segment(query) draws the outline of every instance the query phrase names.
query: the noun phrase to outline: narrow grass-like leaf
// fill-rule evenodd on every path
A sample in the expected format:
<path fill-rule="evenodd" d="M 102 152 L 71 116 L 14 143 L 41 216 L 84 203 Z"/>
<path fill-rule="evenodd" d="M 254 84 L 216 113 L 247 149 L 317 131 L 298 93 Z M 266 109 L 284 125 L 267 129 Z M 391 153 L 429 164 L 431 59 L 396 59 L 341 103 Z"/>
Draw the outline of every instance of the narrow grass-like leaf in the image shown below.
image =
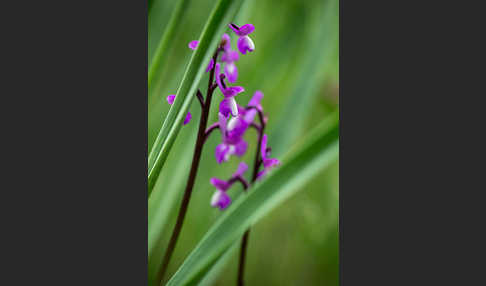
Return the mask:
<path fill-rule="evenodd" d="M 177 30 L 181 25 L 184 13 L 187 9 L 190 0 L 179 0 L 174 10 L 167 26 L 156 50 L 150 65 L 148 73 L 148 89 L 150 90 L 152 86 L 156 84 L 154 80 L 159 73 L 160 75 L 160 69 L 164 61 L 167 61 L 169 44 Z M 159 81 L 163 79 L 158 78 Z"/>
<path fill-rule="evenodd" d="M 232 243 L 239 239 L 246 229 L 264 216 L 290 196 L 325 167 L 337 159 L 339 147 L 339 116 L 337 111 L 328 117 L 324 122 L 306 138 L 293 148 L 289 155 L 282 158 L 282 165 L 273 171 L 262 181 L 253 186 L 246 196 L 240 197 L 221 217 L 210 229 L 187 258 L 182 265 L 169 281 L 167 285 L 183 285 L 192 284 L 203 276 L 204 272 L 208 270 L 211 264 L 215 262 Z"/>
<path fill-rule="evenodd" d="M 216 5 L 209 19 L 204 28 L 200 38 L 198 47 L 192 56 L 176 94 L 176 98 L 170 109 L 168 114 L 151 150 L 148 160 L 148 188 L 149 196 L 157 179 L 177 135 L 182 125 L 182 123 L 193 99 L 200 80 L 209 61 L 217 45 L 224 30 L 237 13 L 243 0 L 220 0 Z"/>

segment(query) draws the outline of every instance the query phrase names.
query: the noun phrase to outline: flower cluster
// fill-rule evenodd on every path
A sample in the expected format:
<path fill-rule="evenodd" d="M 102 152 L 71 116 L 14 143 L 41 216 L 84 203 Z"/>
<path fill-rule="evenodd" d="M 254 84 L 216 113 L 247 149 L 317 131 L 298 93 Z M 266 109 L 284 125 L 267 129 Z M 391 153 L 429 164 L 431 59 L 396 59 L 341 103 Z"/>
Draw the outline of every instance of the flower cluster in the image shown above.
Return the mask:
<path fill-rule="evenodd" d="M 237 103 L 236 96 L 246 90 L 242 86 L 234 85 L 238 78 L 238 70 L 236 64 L 240 58 L 239 52 L 244 55 L 255 50 L 255 44 L 249 36 L 256 28 L 251 24 L 246 24 L 240 27 L 232 23 L 228 27 L 238 36 L 237 45 L 238 50 L 232 50 L 230 36 L 224 33 L 215 56 L 210 60 L 205 72 L 214 72 L 215 87 L 219 89 L 223 96 L 219 106 L 218 122 L 215 127 L 220 129 L 222 141 L 215 148 L 215 157 L 218 164 L 228 161 L 233 154 L 241 158 L 246 152 L 249 145 L 243 138 L 249 127 L 254 127 L 258 132 L 258 146 L 260 146 L 259 155 L 256 160 L 254 167 L 258 172 L 255 171 L 251 182 L 261 179 L 270 169 L 279 164 L 278 160 L 270 157 L 271 148 L 267 148 L 267 135 L 263 133 L 267 120 L 263 113 L 261 102 L 264 95 L 261 91 L 256 91 L 247 106 L 242 106 Z M 247 184 L 243 176 L 248 167 L 245 163 L 241 162 L 236 172 L 226 181 L 216 178 L 211 178 L 210 182 L 217 188 L 211 199 L 211 206 L 224 210 L 231 203 L 231 199 L 226 192 L 235 181 L 241 181 L 246 190 Z M 196 51 L 199 41 L 192 41 L 187 46 Z M 176 95 L 171 95 L 167 99 L 171 105 Z M 191 116 L 188 112 L 184 125 L 190 121 Z M 218 61 L 218 52 L 221 56 Z M 262 165 L 262 170 L 258 171 Z M 259 121 L 255 120 L 258 116 Z"/>

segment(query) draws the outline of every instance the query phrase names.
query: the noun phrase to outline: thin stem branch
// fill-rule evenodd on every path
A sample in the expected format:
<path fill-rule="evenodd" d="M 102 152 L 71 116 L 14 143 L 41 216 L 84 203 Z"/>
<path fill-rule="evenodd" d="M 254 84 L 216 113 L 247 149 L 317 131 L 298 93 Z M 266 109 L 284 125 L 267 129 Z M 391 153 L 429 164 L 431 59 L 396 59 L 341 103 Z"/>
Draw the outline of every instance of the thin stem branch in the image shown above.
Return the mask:
<path fill-rule="evenodd" d="M 157 276 L 157 282 L 160 283 L 166 272 L 172 255 L 176 245 L 182 227 L 189 203 L 194 184 L 196 177 L 201 155 L 205 140 L 205 132 L 211 104 L 211 100 L 213 92 L 211 88 L 214 78 L 214 67 L 210 72 L 206 99 L 203 104 L 196 143 L 190 171 L 183 197 L 175 225 L 165 254 L 163 259 L 161 268 Z M 220 49 L 217 49 L 213 56 L 213 60 L 216 64 L 217 57 Z"/>
<path fill-rule="evenodd" d="M 242 177 L 241 176 L 237 176 L 232 178 L 227 182 L 231 185 L 237 181 L 241 183 L 244 189 L 245 192 L 248 189 L 249 185 L 247 181 Z"/>
<path fill-rule="evenodd" d="M 206 139 L 207 141 L 207 139 L 212 132 L 216 129 L 219 129 L 219 122 L 215 122 L 217 123 L 213 123 L 210 127 L 209 126 L 205 132 L 204 142 Z"/>
<path fill-rule="evenodd" d="M 196 95 L 200 103 L 202 109 L 203 107 L 204 109 L 204 99 L 202 94 L 198 88 Z"/>
<path fill-rule="evenodd" d="M 257 148 L 255 154 L 253 172 L 251 182 L 252 185 L 256 181 L 259 169 L 262 162 L 260 156 L 260 152 L 262 140 L 264 132 L 265 125 L 264 116 L 262 112 L 257 108 L 253 106 L 248 106 L 250 107 L 246 107 L 247 110 L 254 109 L 258 111 L 260 122 L 260 126 L 254 126 L 258 131 L 258 141 Z M 245 232 L 243 236 L 241 244 L 240 253 L 238 273 L 238 278 L 237 282 L 239 286 L 244 286 L 244 271 L 248 241 L 249 240 L 250 228 L 248 228 Z"/>

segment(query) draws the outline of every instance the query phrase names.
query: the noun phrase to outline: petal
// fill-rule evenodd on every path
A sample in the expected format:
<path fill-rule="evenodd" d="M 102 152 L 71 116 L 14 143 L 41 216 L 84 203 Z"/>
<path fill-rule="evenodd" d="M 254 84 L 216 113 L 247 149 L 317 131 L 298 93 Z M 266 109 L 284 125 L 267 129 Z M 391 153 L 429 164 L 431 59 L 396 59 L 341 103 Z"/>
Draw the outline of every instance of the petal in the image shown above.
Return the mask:
<path fill-rule="evenodd" d="M 229 87 L 223 91 L 223 94 L 226 98 L 233 97 L 242 92 L 244 92 L 244 88 L 240 86 L 231 86 L 233 87 Z"/>
<path fill-rule="evenodd" d="M 242 54 L 246 54 L 246 51 L 252 52 L 255 48 L 255 46 L 252 40 L 247 36 L 242 36 L 244 37 L 239 37 L 237 44 L 239 50 Z"/>
<path fill-rule="evenodd" d="M 261 147 L 260 152 L 263 160 L 267 159 L 266 158 L 267 141 L 267 136 L 265 133 L 262 138 L 261 145 Z"/>
<path fill-rule="evenodd" d="M 226 115 L 226 116 L 220 112 L 219 114 L 218 112 L 218 121 L 221 134 L 222 132 L 223 140 L 224 140 L 226 132 L 227 132 L 226 126 L 227 124 L 227 119 L 229 114 Z"/>
<path fill-rule="evenodd" d="M 224 52 L 221 57 L 221 61 L 229 63 L 232 62 L 238 61 L 239 59 L 239 54 L 237 51 L 229 50 L 225 52 Z"/>
<path fill-rule="evenodd" d="M 228 182 L 215 177 L 214 177 L 210 179 L 210 183 L 219 190 L 224 191 L 226 191 L 229 187 L 230 186 Z"/>
<path fill-rule="evenodd" d="M 251 24 L 245 24 L 239 28 L 239 34 L 237 35 L 244 36 L 245 36 L 251 33 L 255 30 L 255 27 Z"/>
<path fill-rule="evenodd" d="M 266 170 L 264 168 L 262 171 L 258 172 L 256 179 L 258 180 L 262 179 L 265 174 L 266 174 Z"/>
<path fill-rule="evenodd" d="M 230 104 L 231 110 L 231 114 L 234 116 L 238 116 L 238 110 L 236 101 L 235 101 L 234 97 L 229 97 L 231 98 L 228 98 Z"/>
<path fill-rule="evenodd" d="M 231 199 L 225 192 L 218 190 L 213 194 L 213 195 L 211 198 L 211 206 L 213 207 L 217 207 L 221 210 L 223 210 L 228 207 L 231 203 Z"/>
<path fill-rule="evenodd" d="M 225 72 L 227 79 L 228 77 L 228 82 L 232 83 L 236 82 L 238 75 L 238 73 L 236 65 L 232 62 L 231 63 L 227 63 L 225 66 Z"/>
<path fill-rule="evenodd" d="M 231 104 L 230 99 L 232 98 L 226 98 L 222 100 L 219 107 L 219 112 L 225 117 L 229 117 L 229 115 L 231 112 Z"/>
<path fill-rule="evenodd" d="M 261 99 L 262 99 L 264 95 L 263 92 L 259 91 L 256 91 L 253 96 L 250 100 L 248 104 L 248 106 L 252 106 L 259 107 L 260 105 Z"/>
<path fill-rule="evenodd" d="M 215 152 L 215 157 L 218 164 L 220 164 L 228 159 L 230 150 L 230 147 L 227 145 L 223 143 L 218 145 L 217 146 Z"/>
<path fill-rule="evenodd" d="M 191 41 L 188 45 L 189 48 L 193 50 L 195 50 L 197 48 L 199 41 L 195 40 L 193 41 Z"/>
<path fill-rule="evenodd" d="M 184 120 L 183 125 L 185 125 L 189 123 L 192 117 L 191 113 L 189 112 L 188 112 Z"/>
<path fill-rule="evenodd" d="M 170 94 L 172 95 L 167 96 L 167 98 L 166 98 L 169 104 L 172 105 L 176 96 L 175 94 Z"/>
<path fill-rule="evenodd" d="M 245 173 L 248 168 L 247 164 L 244 162 L 240 162 L 239 166 L 238 166 L 237 170 L 234 174 L 233 177 L 241 176 Z"/>
<path fill-rule="evenodd" d="M 209 72 L 214 66 L 214 61 L 212 57 L 206 69 L 206 72 Z"/>
<path fill-rule="evenodd" d="M 235 154 L 240 157 L 244 155 L 247 149 L 248 145 L 248 143 L 242 139 L 235 145 L 234 155 Z"/>
<path fill-rule="evenodd" d="M 230 120 L 228 124 L 227 141 L 234 144 L 239 141 L 242 136 L 243 136 L 249 125 L 248 124 L 241 115 L 237 117 L 234 117 Z"/>
<path fill-rule="evenodd" d="M 229 50 L 231 47 L 231 41 L 230 36 L 226 33 L 224 33 L 222 37 L 221 44 L 221 45 L 224 49 L 225 50 Z"/>
<path fill-rule="evenodd" d="M 273 167 L 280 164 L 280 161 L 279 160 L 274 158 L 269 158 L 271 159 L 264 159 L 263 162 L 264 168 L 268 169 L 269 168 Z"/>
<path fill-rule="evenodd" d="M 257 107 L 258 110 L 262 111 L 261 105 L 260 102 L 263 97 L 263 93 L 260 91 L 256 91 L 251 99 L 248 104 L 248 106 L 253 106 Z M 249 124 L 253 121 L 257 113 L 258 112 L 254 109 L 249 109 L 245 114 L 245 121 Z"/>

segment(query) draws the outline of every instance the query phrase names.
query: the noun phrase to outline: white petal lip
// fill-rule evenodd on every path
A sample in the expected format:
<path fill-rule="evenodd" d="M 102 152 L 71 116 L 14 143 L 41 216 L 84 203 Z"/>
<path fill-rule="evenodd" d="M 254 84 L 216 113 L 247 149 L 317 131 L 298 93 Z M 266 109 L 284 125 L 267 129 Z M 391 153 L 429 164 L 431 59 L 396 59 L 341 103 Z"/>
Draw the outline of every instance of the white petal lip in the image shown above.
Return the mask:
<path fill-rule="evenodd" d="M 229 131 L 233 130 L 235 126 L 237 121 L 236 118 L 238 117 L 232 117 L 229 122 L 227 126 L 227 130 Z"/>
<path fill-rule="evenodd" d="M 255 49 L 255 45 L 253 41 L 252 41 L 250 37 L 246 36 L 245 36 L 247 43 L 251 52 L 252 51 Z"/>
<path fill-rule="evenodd" d="M 231 97 L 229 100 L 229 101 L 231 108 L 231 112 L 233 116 L 238 116 L 238 111 L 237 104 L 234 98 L 235 97 Z"/>
<path fill-rule="evenodd" d="M 216 190 L 214 194 L 212 195 L 211 200 L 211 205 L 212 207 L 216 207 L 221 197 L 221 192 L 220 190 Z"/>

